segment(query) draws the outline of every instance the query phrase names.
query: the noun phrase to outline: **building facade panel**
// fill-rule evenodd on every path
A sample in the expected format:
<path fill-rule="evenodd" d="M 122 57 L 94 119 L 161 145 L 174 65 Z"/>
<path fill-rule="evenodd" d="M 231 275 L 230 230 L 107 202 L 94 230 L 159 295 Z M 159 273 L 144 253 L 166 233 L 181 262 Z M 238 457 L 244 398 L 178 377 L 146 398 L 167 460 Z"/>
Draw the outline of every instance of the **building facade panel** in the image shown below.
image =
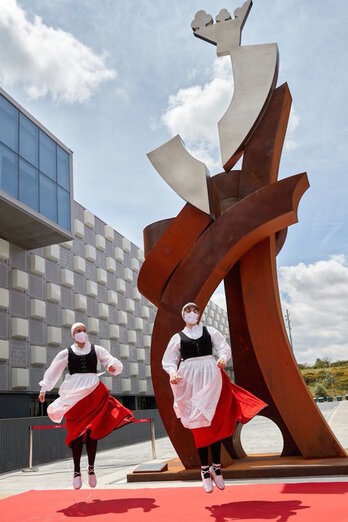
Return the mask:
<path fill-rule="evenodd" d="M 61 228 L 67 227 L 66 235 L 59 235 L 60 245 L 50 241 L 36 245 L 31 251 L 0 236 L 0 392 L 27 393 L 35 401 L 43 374 L 59 351 L 69 346 L 72 341 L 70 328 L 74 321 L 88 325 L 90 342 L 101 345 L 122 361 L 124 368 L 122 375 L 116 379 L 105 374 L 103 380 L 112 393 L 130 399 L 140 394 L 142 403 L 146 396 L 152 397 L 154 393 L 151 380 L 150 355 L 151 335 L 157 309 L 137 290 L 137 279 L 144 257 L 143 250 L 72 199 L 71 152 L 38 123 L 31 120 L 25 112 L 11 104 L 3 103 L 3 95 L 0 89 L 0 113 L 5 114 L 7 131 L 4 133 L 4 120 L 0 120 L 0 171 L 2 167 L 1 154 L 11 155 L 17 173 L 13 186 L 9 183 L 5 190 L 13 190 L 13 197 L 18 197 L 21 204 L 32 205 L 34 213 L 42 215 L 43 223 L 49 219 Z M 204 315 L 222 331 L 227 327 L 226 313 L 210 302 Z M 70 212 L 73 225 L 70 233 Z"/>

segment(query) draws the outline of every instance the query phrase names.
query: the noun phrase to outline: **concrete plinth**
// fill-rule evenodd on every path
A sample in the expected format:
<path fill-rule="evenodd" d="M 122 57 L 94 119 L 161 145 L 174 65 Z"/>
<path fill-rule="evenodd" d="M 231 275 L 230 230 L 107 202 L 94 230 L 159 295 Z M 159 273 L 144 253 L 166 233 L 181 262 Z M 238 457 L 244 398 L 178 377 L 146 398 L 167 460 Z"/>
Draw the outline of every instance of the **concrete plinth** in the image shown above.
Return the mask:
<path fill-rule="evenodd" d="M 324 476 L 339 476 L 348 474 L 348 458 L 312 459 L 306 459 L 297 456 L 293 457 L 281 457 L 275 454 L 252 455 L 243 459 L 237 460 L 231 465 L 223 469 L 223 475 L 225 479 L 253 479 L 266 478 Z M 179 459 L 175 458 L 167 462 L 169 470 L 155 473 L 132 473 L 127 475 L 127 482 L 164 481 L 191 481 L 200 479 L 200 469 L 192 469 L 186 470 Z"/>

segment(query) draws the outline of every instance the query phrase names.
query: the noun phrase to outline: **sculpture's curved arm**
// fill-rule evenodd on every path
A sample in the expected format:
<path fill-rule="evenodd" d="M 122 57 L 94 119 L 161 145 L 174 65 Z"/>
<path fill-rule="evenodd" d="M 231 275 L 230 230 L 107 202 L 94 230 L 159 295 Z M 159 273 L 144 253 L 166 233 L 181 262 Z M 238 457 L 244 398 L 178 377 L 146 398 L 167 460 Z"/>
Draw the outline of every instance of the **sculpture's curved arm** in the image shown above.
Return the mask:
<path fill-rule="evenodd" d="M 176 418 L 173 409 L 168 407 L 173 401 L 167 375 L 160 366 L 164 351 L 171 336 L 182 328 L 182 320 L 179 313 L 183 303 L 193 299 L 203 309 L 216 287 L 225 276 L 231 267 L 246 251 L 269 235 L 297 221 L 296 211 L 299 199 L 308 186 L 306 174 L 291 177 L 263 188 L 240 201 L 216 221 L 211 224 L 196 241 L 168 280 L 159 304 L 153 331 L 151 350 L 151 363 L 153 384 L 158 408 L 167 431 L 176 450 L 185 467 L 195 467 L 198 462 L 191 435 Z M 151 251 L 151 255 L 156 255 L 156 244 Z M 143 294 L 147 297 L 147 290 L 143 285 Z M 159 263 L 162 251 L 157 251 Z M 214 245 L 213 251 L 210 245 Z"/>
<path fill-rule="evenodd" d="M 144 295 L 156 306 L 158 306 L 164 289 L 170 276 L 198 238 L 211 222 L 213 220 L 206 214 L 189 204 L 186 204 L 177 217 L 173 220 L 152 249 L 146 256 L 138 276 L 138 289 Z M 144 235 L 147 233 L 145 228 Z"/>
<path fill-rule="evenodd" d="M 186 201 L 209 215 L 211 214 L 207 180 L 209 173 L 205 164 L 192 156 L 185 147 L 179 135 L 178 135 L 151 152 L 147 154 L 149 159 L 159 174 L 173 189 L 178 194 Z"/>

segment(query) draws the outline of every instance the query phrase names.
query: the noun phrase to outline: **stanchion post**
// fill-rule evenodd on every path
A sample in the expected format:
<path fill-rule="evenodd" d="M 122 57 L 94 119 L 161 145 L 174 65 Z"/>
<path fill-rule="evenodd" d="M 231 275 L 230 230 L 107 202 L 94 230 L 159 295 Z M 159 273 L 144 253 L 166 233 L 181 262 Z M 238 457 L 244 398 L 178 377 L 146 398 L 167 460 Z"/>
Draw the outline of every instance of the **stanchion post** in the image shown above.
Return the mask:
<path fill-rule="evenodd" d="M 29 469 L 32 469 L 32 464 L 33 446 L 33 433 L 32 426 L 29 426 L 29 465 Z"/>
<path fill-rule="evenodd" d="M 153 459 L 156 459 L 155 439 L 155 432 L 154 421 L 151 417 L 150 421 L 151 435 L 152 451 L 152 455 Z"/>
<path fill-rule="evenodd" d="M 32 467 L 33 447 L 33 428 L 30 424 L 29 429 L 29 464 L 28 468 L 25 468 L 21 470 L 24 472 L 34 472 L 38 471 L 38 468 L 34 468 Z"/>

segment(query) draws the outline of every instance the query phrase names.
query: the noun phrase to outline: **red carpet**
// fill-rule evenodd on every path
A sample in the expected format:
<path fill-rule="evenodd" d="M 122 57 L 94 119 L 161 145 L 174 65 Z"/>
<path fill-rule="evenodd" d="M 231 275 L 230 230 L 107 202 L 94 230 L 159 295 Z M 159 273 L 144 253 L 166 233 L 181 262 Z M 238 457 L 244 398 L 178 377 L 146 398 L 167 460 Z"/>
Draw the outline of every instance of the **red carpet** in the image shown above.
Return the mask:
<path fill-rule="evenodd" d="M 244 521 L 253 522 L 267 521 L 284 522 L 348 522 L 348 487 L 348 483 L 299 483 L 297 484 L 280 484 L 229 486 L 223 491 L 214 490 L 213 494 L 207 494 L 199 487 L 117 490 L 78 490 L 32 491 L 0 500 L 1 520 L 5 522 L 42 522 L 71 521 L 84 519 L 98 522 L 111 521 L 188 522 L 204 521 L 217 522 Z"/>

